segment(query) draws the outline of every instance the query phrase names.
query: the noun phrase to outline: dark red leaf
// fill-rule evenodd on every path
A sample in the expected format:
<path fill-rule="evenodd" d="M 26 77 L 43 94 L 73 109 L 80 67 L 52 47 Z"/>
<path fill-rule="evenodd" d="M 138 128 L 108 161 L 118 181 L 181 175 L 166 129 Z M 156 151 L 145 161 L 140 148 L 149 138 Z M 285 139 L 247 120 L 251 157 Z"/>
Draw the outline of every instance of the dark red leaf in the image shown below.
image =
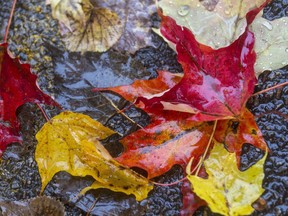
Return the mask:
<path fill-rule="evenodd" d="M 8 127 L 0 123 L 0 155 L 1 157 L 2 153 L 6 148 L 8 144 L 15 142 L 22 142 L 22 139 L 18 133 L 18 131 L 10 127 Z"/>
<path fill-rule="evenodd" d="M 180 214 L 182 216 L 189 216 L 193 215 L 196 210 L 200 207 L 206 205 L 207 205 L 205 201 L 201 200 L 192 190 L 191 187 L 191 183 L 187 180 L 185 180 L 182 185 L 181 190 L 183 198 L 182 199 L 183 205 L 181 209 Z"/>
<path fill-rule="evenodd" d="M 54 100 L 47 95 L 42 92 L 37 86 L 36 82 L 37 76 L 31 73 L 29 64 L 21 64 L 17 58 L 11 58 L 7 51 L 7 44 L 1 44 L 0 47 L 0 133 L 1 137 L 0 142 L 0 147 L 3 151 L 7 145 L 11 142 L 21 141 L 21 138 L 19 136 L 19 123 L 16 117 L 16 112 L 17 108 L 27 102 L 40 103 L 46 103 L 44 104 L 59 106 Z"/>

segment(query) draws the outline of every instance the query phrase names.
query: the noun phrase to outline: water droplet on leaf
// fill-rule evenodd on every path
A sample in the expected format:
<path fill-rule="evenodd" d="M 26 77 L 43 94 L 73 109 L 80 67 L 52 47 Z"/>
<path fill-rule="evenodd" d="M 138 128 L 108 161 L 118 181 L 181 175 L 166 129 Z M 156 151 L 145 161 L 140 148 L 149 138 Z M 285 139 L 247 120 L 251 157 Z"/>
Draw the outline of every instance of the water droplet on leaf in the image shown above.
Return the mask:
<path fill-rule="evenodd" d="M 271 31 L 273 28 L 272 24 L 270 22 L 266 21 L 261 24 L 267 28 L 267 29 Z"/>
<path fill-rule="evenodd" d="M 226 15 L 229 15 L 230 13 L 230 11 L 228 10 L 226 10 L 224 11 Z"/>
<path fill-rule="evenodd" d="M 178 10 L 178 14 L 181 16 L 185 16 L 189 13 L 190 7 L 189 5 L 183 5 L 181 6 L 180 6 Z"/>

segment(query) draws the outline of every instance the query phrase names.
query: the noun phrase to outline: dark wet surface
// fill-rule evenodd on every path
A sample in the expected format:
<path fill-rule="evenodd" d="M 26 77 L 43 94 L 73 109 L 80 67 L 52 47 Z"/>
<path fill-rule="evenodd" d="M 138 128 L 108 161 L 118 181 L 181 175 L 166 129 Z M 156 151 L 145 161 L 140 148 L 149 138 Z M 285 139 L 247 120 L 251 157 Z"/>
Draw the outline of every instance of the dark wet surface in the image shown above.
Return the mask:
<path fill-rule="evenodd" d="M 265 168 L 265 177 L 263 185 L 266 190 L 264 193 L 263 198 L 267 199 L 267 212 L 259 214 L 260 215 L 268 214 L 275 215 L 288 215 L 288 144 L 288 123 L 287 119 L 288 111 L 288 86 L 265 93 L 256 97 L 253 104 L 249 105 L 253 113 L 258 116 L 257 121 L 258 125 L 261 130 L 266 141 L 271 151 L 266 161 Z M 265 89 L 275 85 L 278 83 L 282 83 L 288 80 L 288 68 L 287 66 L 282 70 L 278 70 L 262 74 L 258 89 Z"/>
<path fill-rule="evenodd" d="M 121 109 L 130 105 L 120 97 L 115 95 L 104 93 L 95 93 L 90 90 L 94 87 L 103 87 L 124 84 L 128 84 L 137 79 L 155 77 L 157 68 L 179 73 L 181 69 L 175 58 L 175 55 L 159 37 L 154 35 L 153 40 L 157 48 L 148 47 L 140 50 L 134 55 L 125 55 L 111 50 L 105 53 L 87 53 L 83 55 L 66 52 L 57 32 L 57 22 L 50 17 L 50 8 L 45 6 L 45 1 L 35 0 L 18 0 L 9 38 L 10 50 L 23 60 L 27 60 L 32 66 L 34 72 L 38 74 L 40 88 L 51 95 L 66 109 L 87 114 L 122 134 L 126 134 L 137 129 L 137 125 L 117 113 L 110 100 Z M 96 215 L 178 215 L 182 205 L 180 184 L 169 187 L 156 186 L 147 199 L 137 203 L 133 197 L 103 189 L 91 191 L 84 197 L 77 197 L 79 190 L 92 182 L 90 178 L 75 178 L 66 173 L 58 173 L 45 189 L 45 194 L 60 199 L 65 205 L 68 215 L 85 215 L 87 210 Z M 255 115 L 258 124 L 271 150 L 265 165 L 265 179 L 263 185 L 266 190 L 262 197 L 267 201 L 266 205 L 258 207 L 261 211 L 257 211 L 252 215 L 288 215 L 288 127 L 287 123 L 288 107 L 288 85 L 252 98 L 247 105 Z M 34 152 L 36 144 L 35 135 L 45 122 L 44 118 L 38 108 L 31 104 L 26 104 L 18 110 L 21 123 L 21 131 L 24 140 L 23 145 L 15 144 L 9 146 L 3 156 L 3 160 L 0 165 L 0 199 L 7 200 L 20 200 L 34 197 L 40 194 L 40 178 L 34 158 Z M 267 71 L 259 77 L 259 84 L 256 91 L 270 87 L 288 80 L 288 67 L 271 72 Z M 271 19 L 287 15 L 288 0 L 277 1 L 265 9 L 265 16 Z M 264 154 L 248 144 L 244 146 L 244 153 L 241 160 L 243 170 L 257 161 Z M 175 166 L 165 175 L 159 177 L 154 181 L 166 183 L 173 182 L 183 177 L 182 170 Z M 132 107 L 125 112 L 134 121 L 143 126 L 148 123 L 149 119 L 146 114 Z M 1 25 L 0 40 L 3 36 L 3 25 L 7 20 L 12 3 L 11 0 L 0 3 Z M 118 137 L 113 137 L 104 144 L 115 156 L 121 152 L 122 148 L 116 141 Z M 50 118 L 60 112 L 57 108 L 44 106 Z M 206 208 L 200 208 L 195 215 L 214 215 Z M 158 19 L 155 14 L 151 19 L 156 26 Z"/>
<path fill-rule="evenodd" d="M 0 202 L 1 209 L 2 209 L 3 216 L 7 216 L 9 215 L 13 216 L 16 215 L 29 216 L 33 215 L 58 216 L 64 216 L 65 209 L 63 204 L 59 201 L 53 198 L 45 196 L 40 196 L 38 197 L 23 201 L 6 201 Z"/>

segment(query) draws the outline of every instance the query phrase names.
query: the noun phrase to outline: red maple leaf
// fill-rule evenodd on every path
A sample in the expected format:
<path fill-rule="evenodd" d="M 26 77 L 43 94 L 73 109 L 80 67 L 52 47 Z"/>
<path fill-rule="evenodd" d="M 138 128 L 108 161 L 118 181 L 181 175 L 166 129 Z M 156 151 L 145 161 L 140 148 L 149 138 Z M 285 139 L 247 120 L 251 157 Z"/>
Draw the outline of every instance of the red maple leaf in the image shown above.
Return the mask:
<path fill-rule="evenodd" d="M 144 110 L 151 116 L 151 121 L 149 125 L 129 135 L 121 140 L 125 150 L 123 154 L 116 159 L 121 163 L 130 167 L 138 167 L 147 170 L 149 179 L 162 174 L 169 170 L 173 165 L 178 164 L 184 167 L 192 156 L 197 160 L 203 153 L 208 143 L 208 140 L 212 130 L 212 125 L 205 123 L 191 120 L 193 114 L 189 113 L 157 109 L 149 107 L 149 109 L 144 106 Z M 249 143 L 265 151 L 266 144 L 252 114 L 245 108 L 240 118 L 236 119 L 218 120 L 214 138 L 219 142 L 225 143 L 231 152 L 236 152 L 238 163 L 240 160 L 241 151 L 243 143 Z M 179 75 L 161 71 L 157 78 L 149 80 L 138 80 L 128 86 L 121 86 L 96 90 L 113 90 L 140 108 L 143 107 L 143 103 L 136 99 L 141 95 L 145 95 L 146 98 L 162 94 L 166 92 L 178 83 L 180 79 Z M 204 139 L 195 140 L 196 133 L 201 135 Z"/>
<path fill-rule="evenodd" d="M 178 60 L 181 64 L 184 71 L 184 77 L 180 82 L 162 95 L 158 97 L 149 98 L 141 97 L 137 98 L 145 104 L 146 109 L 150 109 L 153 107 L 169 110 L 175 110 L 183 112 L 187 112 L 195 114 L 191 119 L 198 121 L 208 121 L 220 119 L 229 119 L 239 117 L 245 108 L 246 103 L 248 99 L 252 94 L 257 81 L 254 72 L 254 66 L 256 55 L 253 50 L 254 42 L 253 34 L 246 29 L 245 33 L 237 40 L 229 46 L 216 50 L 214 50 L 207 46 L 198 43 L 190 30 L 184 27 L 178 26 L 174 20 L 170 17 L 162 16 L 161 32 L 166 38 L 175 43 L 178 55 Z"/>
<path fill-rule="evenodd" d="M 54 100 L 47 95 L 42 92 L 38 87 L 36 83 L 37 76 L 31 73 L 29 64 L 21 64 L 17 58 L 11 58 L 7 51 L 7 44 L 1 44 L 0 47 L 0 133 L 1 137 L 0 142 L 0 155 L 7 145 L 12 142 L 20 142 L 21 140 L 19 133 L 19 123 L 16 116 L 16 112 L 17 108 L 27 102 L 40 103 L 44 103 L 50 105 L 59 106 Z"/>
<path fill-rule="evenodd" d="M 121 156 L 115 159 L 120 163 L 130 167 L 138 167 L 146 170 L 148 174 L 148 178 L 152 178 L 163 174 L 169 170 L 174 164 L 182 165 L 184 169 L 192 156 L 197 161 L 201 157 L 205 150 L 212 132 L 213 124 L 192 121 L 187 119 L 192 115 L 188 113 L 181 113 L 174 111 L 162 111 L 158 113 L 148 113 L 151 117 L 151 121 L 149 125 L 127 136 L 119 141 L 123 144 L 125 151 Z"/>
<path fill-rule="evenodd" d="M 243 35 L 229 46 L 218 50 L 214 50 L 197 42 L 190 30 L 178 26 L 172 18 L 162 16 L 161 31 L 166 38 L 176 44 L 178 55 L 178 60 L 182 65 L 184 72 L 183 78 L 179 77 L 175 80 L 175 75 L 162 71 L 157 78 L 151 80 L 137 81 L 130 85 L 95 90 L 110 90 L 115 91 L 140 108 L 144 109 L 152 117 L 149 125 L 120 140 L 126 151 L 116 160 L 130 167 L 140 167 L 148 172 L 149 179 L 167 172 L 175 164 L 186 165 L 190 158 L 194 157 L 197 161 L 204 151 L 208 143 L 209 137 L 212 132 L 212 125 L 202 121 L 218 120 L 216 130 L 213 138 L 219 142 L 225 143 L 230 151 L 236 152 L 238 163 L 240 159 L 241 151 L 243 143 L 248 143 L 265 150 L 266 144 L 256 124 L 253 116 L 245 107 L 248 99 L 252 94 L 257 81 L 254 72 L 255 54 L 253 50 L 254 40 L 253 34 L 246 29 Z M 248 23 L 252 21 L 259 8 L 247 15 Z"/>

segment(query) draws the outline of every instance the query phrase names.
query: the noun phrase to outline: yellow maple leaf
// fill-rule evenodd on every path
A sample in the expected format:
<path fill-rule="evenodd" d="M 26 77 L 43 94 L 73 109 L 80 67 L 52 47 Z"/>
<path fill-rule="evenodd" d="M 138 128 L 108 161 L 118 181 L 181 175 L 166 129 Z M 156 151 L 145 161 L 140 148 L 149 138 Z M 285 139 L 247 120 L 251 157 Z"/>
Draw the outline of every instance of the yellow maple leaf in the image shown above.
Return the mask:
<path fill-rule="evenodd" d="M 38 143 L 36 149 L 35 156 L 42 182 L 42 191 L 57 172 L 61 171 L 65 171 L 74 176 L 78 176 L 83 177 L 88 175 L 93 177 L 95 180 L 91 187 L 84 189 L 83 192 L 93 188 L 107 188 L 119 192 L 123 192 L 127 194 L 134 194 L 137 200 L 141 200 L 146 198 L 150 190 L 154 187 L 149 184 L 148 180 L 130 169 L 123 166 L 113 159 L 105 148 L 101 144 L 99 140 L 104 139 L 115 133 L 115 132 L 104 126 L 100 123 L 85 115 L 66 111 L 61 113 L 53 118 L 43 126 L 36 136 Z"/>
<path fill-rule="evenodd" d="M 228 153 L 222 144 L 217 143 L 214 147 L 208 159 L 204 163 L 207 172 L 209 176 L 208 179 L 204 179 L 197 176 L 188 175 L 188 178 L 192 185 L 194 192 L 202 199 L 206 201 L 213 212 L 219 213 L 225 215 L 246 215 L 251 214 L 254 210 L 250 205 L 265 191 L 262 187 L 262 182 L 264 177 L 263 166 L 267 154 L 260 160 L 246 171 L 242 172 L 237 168 L 236 157 L 234 153 Z"/>

